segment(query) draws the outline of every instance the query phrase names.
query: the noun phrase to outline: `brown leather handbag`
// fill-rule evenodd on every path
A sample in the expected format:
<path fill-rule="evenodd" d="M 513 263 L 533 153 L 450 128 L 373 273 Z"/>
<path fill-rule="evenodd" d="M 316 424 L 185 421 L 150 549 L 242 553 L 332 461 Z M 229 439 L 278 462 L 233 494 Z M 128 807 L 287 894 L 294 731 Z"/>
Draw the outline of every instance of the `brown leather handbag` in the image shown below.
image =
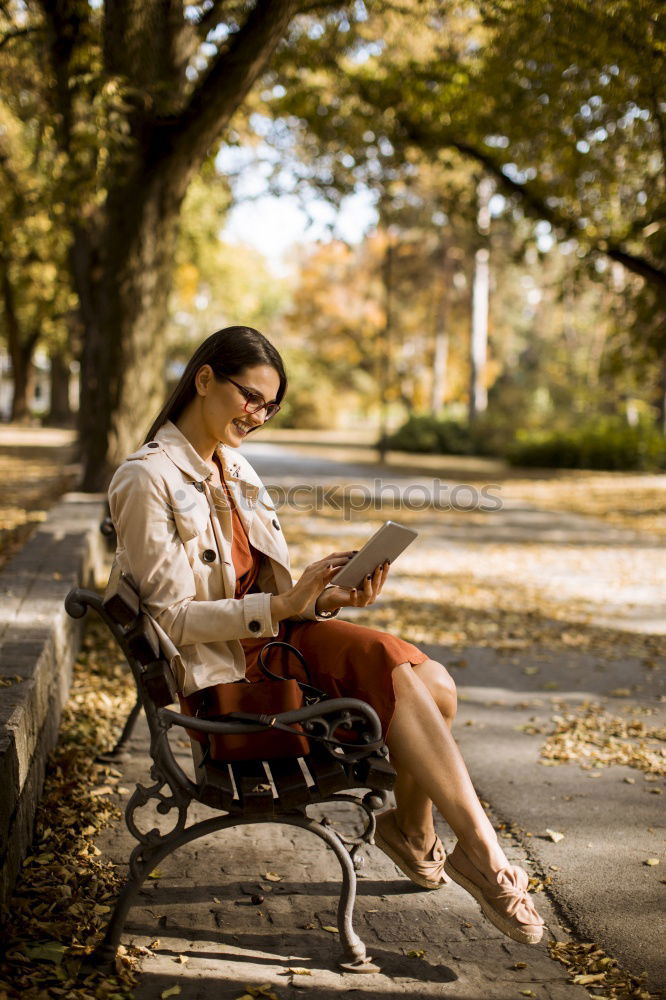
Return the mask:
<path fill-rule="evenodd" d="M 223 762 L 232 761 L 306 756 L 310 750 L 309 740 L 302 727 L 297 723 L 287 726 L 275 722 L 276 715 L 327 699 L 328 695 L 311 685 L 308 666 L 301 652 L 287 642 L 275 641 L 266 644 L 261 651 L 258 663 L 267 680 L 250 683 L 245 680 L 216 685 L 202 692 L 203 698 L 195 714 L 213 721 L 228 721 L 261 722 L 266 728 L 259 732 L 243 734 L 210 734 L 208 738 L 210 759 Z M 265 664 L 265 656 L 279 646 L 298 658 L 309 683 L 272 673 Z"/>

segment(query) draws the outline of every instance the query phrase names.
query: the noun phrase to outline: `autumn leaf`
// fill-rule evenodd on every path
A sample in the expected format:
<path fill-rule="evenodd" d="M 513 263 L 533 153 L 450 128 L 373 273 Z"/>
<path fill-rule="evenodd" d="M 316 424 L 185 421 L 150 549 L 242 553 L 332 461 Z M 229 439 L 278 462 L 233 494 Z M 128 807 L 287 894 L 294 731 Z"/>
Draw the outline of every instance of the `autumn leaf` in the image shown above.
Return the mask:
<path fill-rule="evenodd" d="M 272 882 L 279 882 L 283 880 L 283 876 L 273 872 L 267 872 L 263 875 L 266 879 Z"/>
<path fill-rule="evenodd" d="M 339 933 L 339 929 L 337 927 L 330 925 L 322 925 L 322 929 L 330 933 L 337 934 Z"/>
<path fill-rule="evenodd" d="M 660 859 L 656 858 L 652 857 L 654 858 L 649 858 L 644 861 L 644 865 L 652 867 L 660 864 Z"/>
<path fill-rule="evenodd" d="M 552 830 L 547 827 L 546 833 L 551 840 L 555 843 L 557 843 L 564 839 L 564 835 L 560 832 Z"/>
<path fill-rule="evenodd" d="M 168 998 L 175 996 L 180 995 L 182 991 L 180 985 L 175 985 L 163 991 L 160 995 L 161 1000 L 168 1000 Z"/>

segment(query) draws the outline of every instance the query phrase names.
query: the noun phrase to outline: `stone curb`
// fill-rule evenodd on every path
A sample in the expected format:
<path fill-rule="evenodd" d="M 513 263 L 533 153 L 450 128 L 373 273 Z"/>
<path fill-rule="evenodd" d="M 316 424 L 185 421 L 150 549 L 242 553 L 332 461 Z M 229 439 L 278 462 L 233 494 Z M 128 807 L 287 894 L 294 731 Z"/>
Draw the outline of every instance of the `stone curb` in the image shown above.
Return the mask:
<path fill-rule="evenodd" d="M 105 544 L 99 530 L 103 509 L 103 495 L 70 493 L 63 496 L 21 551 L 0 570 L 0 790 L 0 915 L 6 905 L 32 839 L 35 812 L 41 795 L 47 756 L 56 744 L 61 712 L 69 693 L 72 665 L 79 648 L 82 622 L 68 617 L 63 602 L 72 585 L 91 585 L 100 576 L 105 557 Z"/>

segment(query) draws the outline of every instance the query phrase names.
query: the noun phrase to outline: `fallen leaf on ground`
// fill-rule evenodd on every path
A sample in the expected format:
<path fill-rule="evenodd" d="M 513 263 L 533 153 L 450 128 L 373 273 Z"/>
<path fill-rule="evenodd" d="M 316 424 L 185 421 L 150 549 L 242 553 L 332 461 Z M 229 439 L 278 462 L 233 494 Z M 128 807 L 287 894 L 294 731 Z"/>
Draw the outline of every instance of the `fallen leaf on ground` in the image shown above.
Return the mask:
<path fill-rule="evenodd" d="M 335 934 L 339 933 L 339 932 L 338 928 L 331 925 L 324 925 L 323 924 L 322 929 L 330 933 L 334 933 Z"/>
<path fill-rule="evenodd" d="M 293 975 L 308 976 L 312 976 L 312 970 L 302 967 L 288 967 L 287 972 Z"/>
<path fill-rule="evenodd" d="M 279 882 L 283 880 L 283 876 L 273 872 L 265 872 L 264 877 L 270 881 L 275 882 Z"/>
<path fill-rule="evenodd" d="M 160 994 L 161 1000 L 166 1000 L 170 997 L 179 995 L 181 992 L 181 986 L 175 985 L 165 990 Z"/>
<path fill-rule="evenodd" d="M 554 843 L 557 843 L 564 839 L 564 835 L 560 832 L 552 830 L 547 827 L 546 833 Z"/>
<path fill-rule="evenodd" d="M 649 858 L 644 861 L 644 865 L 649 866 L 655 866 L 660 864 L 660 859 L 656 858 Z"/>
<path fill-rule="evenodd" d="M 424 958 L 426 954 L 425 950 L 419 949 L 414 949 L 416 950 L 411 950 L 407 952 L 407 957 L 414 958 L 420 958 L 418 959 Z"/>

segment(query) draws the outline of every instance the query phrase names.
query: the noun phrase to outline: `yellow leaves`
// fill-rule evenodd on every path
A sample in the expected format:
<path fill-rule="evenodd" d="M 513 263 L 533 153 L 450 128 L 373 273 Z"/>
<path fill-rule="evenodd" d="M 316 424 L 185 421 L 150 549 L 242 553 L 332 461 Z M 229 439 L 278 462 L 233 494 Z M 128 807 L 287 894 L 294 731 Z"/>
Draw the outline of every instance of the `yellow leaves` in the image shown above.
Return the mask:
<path fill-rule="evenodd" d="M 558 941 L 547 944 L 551 957 L 563 964 L 568 970 L 571 982 L 576 984 L 597 987 L 603 986 L 604 995 L 615 1000 L 650 1000 L 651 995 L 645 986 L 645 977 L 634 977 L 620 968 L 615 960 L 591 942 L 584 943 Z"/>
<path fill-rule="evenodd" d="M 666 759 L 663 746 L 666 742 L 666 734 L 663 729 L 649 727 L 641 720 L 635 717 L 624 718 L 612 715 L 598 704 L 586 702 L 577 709 L 553 718 L 554 727 L 541 750 L 542 763 L 552 765 L 574 760 L 585 767 L 603 768 L 615 764 L 626 765 L 643 771 L 653 780 L 666 773 Z M 625 778 L 626 783 L 633 783 L 633 778 Z"/>
<path fill-rule="evenodd" d="M 312 970 L 302 967 L 288 967 L 287 972 L 292 975 L 305 976 L 312 976 Z"/>
<path fill-rule="evenodd" d="M 322 925 L 323 930 L 333 934 L 338 934 L 339 932 L 338 928 L 334 926 L 330 925 Z"/>
<path fill-rule="evenodd" d="M 179 985 L 175 985 L 163 991 L 160 995 L 161 1000 L 167 1000 L 171 997 L 180 995 L 182 991 L 181 987 Z"/>
<path fill-rule="evenodd" d="M 76 982 L 81 955 L 91 950 L 101 935 L 123 876 L 101 857 L 100 849 L 90 840 L 120 813 L 105 794 L 91 794 L 92 789 L 112 789 L 113 768 L 93 762 L 97 753 L 111 745 L 113 734 L 135 700 L 134 686 L 119 655 L 99 625 L 90 625 L 84 635 L 82 652 L 75 665 L 70 700 L 64 709 L 59 741 L 53 753 L 35 825 L 35 835 L 30 856 L 26 859 L 4 929 L 7 948 L 4 973 L 19 993 L 29 996 L 65 997 L 69 1000 L 106 1000 L 119 995 L 134 981 L 134 955 L 120 954 L 115 975 L 110 977 L 100 970 L 88 975 L 85 990 Z M 52 987 L 55 974 L 59 987 Z"/>
<path fill-rule="evenodd" d="M 645 860 L 643 863 L 646 866 L 652 867 L 656 866 L 660 864 L 660 859 L 651 857 Z"/>
<path fill-rule="evenodd" d="M 426 955 L 426 951 L 422 949 L 414 949 L 407 952 L 407 957 L 414 958 L 423 959 Z"/>
<path fill-rule="evenodd" d="M 264 876 L 268 881 L 275 882 L 279 882 L 283 880 L 283 876 L 273 872 L 265 872 Z"/>
<path fill-rule="evenodd" d="M 268 1000 L 279 1000 L 278 996 L 273 990 L 272 984 L 268 983 L 258 986 L 249 985 L 245 984 L 245 993 L 237 998 L 237 1000 L 256 1000 L 256 998 L 268 998 Z"/>

